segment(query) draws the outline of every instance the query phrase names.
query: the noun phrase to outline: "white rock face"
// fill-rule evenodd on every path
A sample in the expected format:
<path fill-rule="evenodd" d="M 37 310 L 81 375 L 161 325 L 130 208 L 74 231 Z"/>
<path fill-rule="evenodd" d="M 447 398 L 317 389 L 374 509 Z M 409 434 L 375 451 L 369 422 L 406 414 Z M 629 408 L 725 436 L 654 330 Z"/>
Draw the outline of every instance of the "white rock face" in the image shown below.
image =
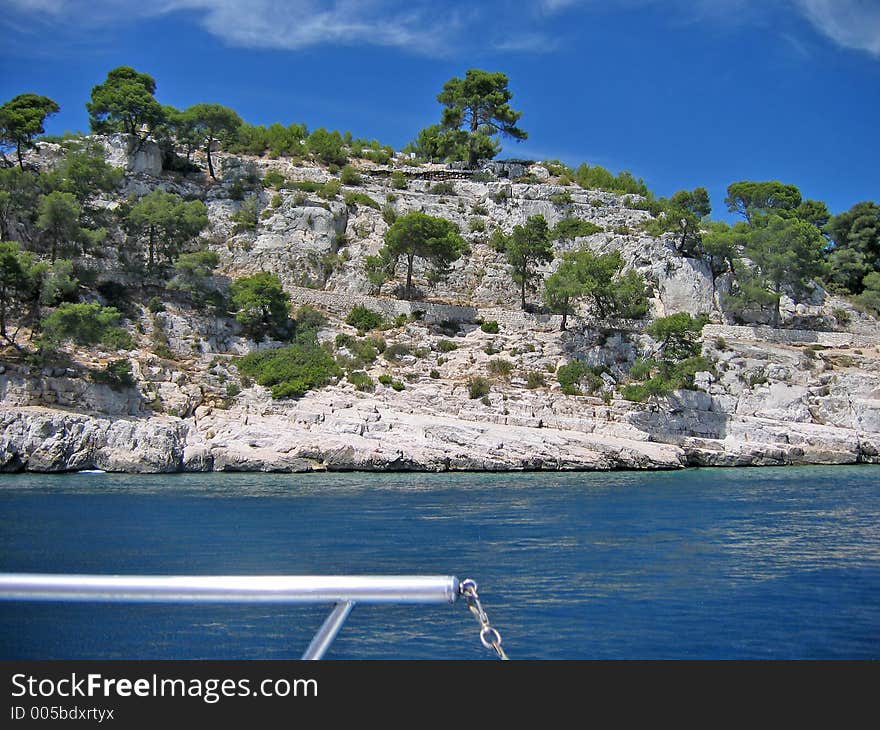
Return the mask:
<path fill-rule="evenodd" d="M 141 141 L 124 134 L 118 134 L 107 137 L 98 137 L 107 151 L 107 162 L 112 166 L 121 168 L 131 173 L 157 177 L 162 173 L 162 154 L 158 144 L 151 140 Z"/>
<path fill-rule="evenodd" d="M 150 143 L 132 153 L 124 136 L 104 140 L 110 161 L 130 171 L 117 199 L 158 187 L 205 200 L 211 222 L 204 239 L 220 258 L 216 282 L 221 291 L 236 277 L 266 270 L 278 275 L 290 295 L 293 309 L 307 303 L 331 317 L 320 333 L 320 342 L 332 345 L 338 333 L 356 334 L 342 322 L 355 305 L 366 306 L 398 324 L 382 333 L 388 344 L 406 348 L 400 357 L 356 364 L 374 380 L 374 392 L 357 392 L 346 378 L 294 401 L 273 401 L 267 390 L 244 379 L 234 360 L 254 348 L 280 345 L 247 341 L 234 320 L 169 303 L 164 312 L 142 314 L 130 327 L 142 349 L 112 353 L 69 350 L 74 367 L 40 368 L 0 361 L 0 471 L 62 471 L 89 468 L 123 471 L 297 471 L 344 469 L 479 470 L 661 468 L 707 465 L 880 462 L 880 353 L 877 322 L 816 289 L 808 302 L 782 301 L 782 318 L 789 328 L 746 327 L 725 322 L 719 304 L 731 285 L 729 275 L 714 276 L 706 260 L 679 256 L 671 236 L 653 238 L 639 227 L 650 216 L 615 194 L 556 185 L 541 165 L 522 169 L 547 183 L 452 181 L 452 193 L 429 180 L 410 180 L 405 190 L 393 189 L 387 177 L 366 175 L 363 185 L 341 191 L 365 195 L 386 210 L 340 196 L 330 201 L 290 188 L 264 190 L 258 179 L 270 167 L 290 180 L 325 182 L 333 177 L 324 168 L 295 166 L 288 160 L 248 159 L 217 153 L 218 179 L 153 177 L 162 171 Z M 602 227 L 599 233 L 554 245 L 557 254 L 585 246 L 599 253 L 620 251 L 627 267 L 641 272 L 651 287 L 653 314 L 708 314 L 714 323 L 704 328 L 703 353 L 715 364 L 695 377 L 696 389 L 637 405 L 619 396 L 633 361 L 657 351 L 642 322 L 598 323 L 586 309 L 569 318 L 569 330 L 560 333 L 561 316 L 521 311 L 506 258 L 487 244 L 495 227 L 508 233 L 534 214 L 543 214 L 551 226 L 572 215 Z M 402 271 L 378 293 L 365 274 L 364 258 L 378 252 L 393 215 L 418 210 L 454 221 L 468 240 L 472 253 L 453 264 L 446 280 L 428 285 L 426 266 L 417 258 L 414 278 L 429 298 L 410 302 L 391 296 Z M 605 368 L 592 395 L 563 395 L 555 371 L 573 359 Z M 115 389 L 95 381 L 95 373 L 120 356 L 131 359 L 136 386 Z M 34 156 L 47 168 L 61 159 L 58 146 L 41 144 Z M 488 396 L 470 399 L 468 381 L 475 376 L 490 377 Z M 256 205 L 257 228 L 242 227 L 240 213 L 245 205 Z M 490 362 L 508 361 L 509 374 L 491 375 Z M 499 323 L 498 334 L 482 332 L 477 319 Z M 382 374 L 392 376 L 402 391 L 375 383 Z M 100 203 L 110 209 L 120 201 L 111 196 Z M 161 357 L 150 352 L 162 340 Z M 556 263 L 538 269 L 546 275 Z"/>

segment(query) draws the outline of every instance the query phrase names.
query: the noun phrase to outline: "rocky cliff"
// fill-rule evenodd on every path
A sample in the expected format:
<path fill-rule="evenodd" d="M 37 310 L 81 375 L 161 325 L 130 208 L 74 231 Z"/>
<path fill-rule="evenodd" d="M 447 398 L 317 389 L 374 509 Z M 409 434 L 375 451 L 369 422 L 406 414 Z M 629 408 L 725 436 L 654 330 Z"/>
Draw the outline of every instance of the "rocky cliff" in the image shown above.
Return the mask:
<path fill-rule="evenodd" d="M 345 379 L 296 400 L 276 400 L 237 371 L 235 358 L 258 346 L 242 335 L 234 320 L 209 316 L 172 301 L 159 313 L 141 307 L 128 318 L 138 348 L 123 353 L 68 347 L 64 366 L 35 364 L 8 348 L 0 364 L 0 471 L 64 471 L 86 469 L 139 472 L 207 471 L 616 469 L 677 468 L 692 466 L 880 462 L 880 341 L 874 320 L 817 288 L 806 302 L 783 298 L 781 326 L 732 324 L 719 299 L 730 285 L 726 274 L 716 275 L 706 259 L 680 256 L 671 237 L 649 237 L 640 227 L 649 216 L 634 197 L 558 185 L 542 165 L 531 166 L 526 181 L 461 179 L 437 190 L 429 168 L 402 168 L 411 178 L 404 190 L 391 185 L 390 168 L 364 164 L 361 192 L 377 204 L 322 201 L 291 188 L 268 190 L 258 182 L 271 169 L 291 180 L 327 181 L 330 171 L 280 160 L 221 157 L 222 180 L 210 182 L 201 175 L 162 176 L 161 159 L 148 145 L 131 154 L 120 140 L 106 140 L 109 158 L 127 171 L 120 192 L 102 201 L 110 209 L 157 186 L 206 201 L 211 222 L 205 243 L 221 257 L 218 275 L 226 280 L 265 269 L 279 275 L 295 306 L 310 304 L 329 316 L 319 339 L 332 343 L 338 334 L 357 334 L 343 319 L 357 303 L 397 321 L 383 335 L 389 348 L 398 345 L 396 357 L 380 357 L 364 368 L 370 377 L 393 376 L 394 386 L 375 383 L 371 392 L 361 392 Z M 557 316 L 519 311 L 507 263 L 489 244 L 488 232 L 498 227 L 507 232 L 539 212 L 552 225 L 569 216 L 599 225 L 601 231 L 557 246 L 557 252 L 586 245 L 597 252 L 615 250 L 652 285 L 652 314 L 706 314 L 712 322 L 702 330 L 702 353 L 714 363 L 713 370 L 696 374 L 695 388 L 641 404 L 622 399 L 618 390 L 634 360 L 651 346 L 640 322 L 608 324 L 581 312 L 562 333 Z M 393 297 L 393 282 L 376 291 L 364 271 L 364 258 L 377 252 L 389 223 L 384 205 L 399 214 L 417 209 L 455 221 L 466 234 L 473 253 L 454 264 L 446 280 L 429 290 L 421 270 L 415 271 L 428 296 L 410 303 Z M 565 395 L 552 373 L 573 358 L 602 368 L 603 386 L 596 397 Z M 120 388 L 94 382 L 92 370 L 119 356 L 132 361 L 135 386 Z M 233 223 L 244 183 L 261 211 L 256 229 L 239 231 Z M 472 399 L 467 383 L 497 358 L 511 364 L 506 372 L 489 375 L 489 395 Z M 103 275 L 124 283 L 137 279 L 107 252 Z M 63 153 L 43 144 L 37 157 L 47 166 Z M 483 332 L 478 321 L 498 321 L 499 333 Z M 161 335 L 161 357 L 148 345 Z"/>

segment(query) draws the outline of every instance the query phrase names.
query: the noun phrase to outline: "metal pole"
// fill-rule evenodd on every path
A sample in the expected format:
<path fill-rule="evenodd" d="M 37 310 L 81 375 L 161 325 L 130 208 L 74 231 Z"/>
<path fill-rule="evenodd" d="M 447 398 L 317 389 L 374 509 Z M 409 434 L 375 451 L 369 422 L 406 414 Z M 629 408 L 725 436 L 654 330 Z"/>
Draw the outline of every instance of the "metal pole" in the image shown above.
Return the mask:
<path fill-rule="evenodd" d="M 385 604 L 390 603 L 454 603 L 459 593 L 459 580 L 453 576 L 133 576 L 26 574 L 0 574 L 0 600 L 140 602 L 255 603 L 329 603 L 361 602 Z"/>
<path fill-rule="evenodd" d="M 315 635 L 303 655 L 301 660 L 318 660 L 322 659 L 341 629 L 354 606 L 354 602 L 342 602 L 336 604 Z"/>

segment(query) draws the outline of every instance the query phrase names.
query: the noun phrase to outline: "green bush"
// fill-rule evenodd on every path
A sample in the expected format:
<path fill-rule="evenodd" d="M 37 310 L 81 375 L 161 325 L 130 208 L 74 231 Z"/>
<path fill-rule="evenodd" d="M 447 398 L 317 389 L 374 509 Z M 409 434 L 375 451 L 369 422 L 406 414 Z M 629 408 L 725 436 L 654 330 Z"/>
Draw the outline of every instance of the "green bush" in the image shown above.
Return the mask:
<path fill-rule="evenodd" d="M 635 361 L 629 372 L 629 377 L 635 380 L 644 380 L 650 377 L 652 370 L 657 364 L 651 359 L 640 359 Z"/>
<path fill-rule="evenodd" d="M 330 200 L 338 196 L 341 188 L 340 180 L 332 179 L 320 187 L 318 191 L 319 196 L 325 199 Z"/>
<path fill-rule="evenodd" d="M 379 211 L 381 207 L 379 203 L 368 195 L 362 192 L 348 191 L 344 193 L 344 200 L 347 206 L 356 206 L 358 205 L 372 208 Z"/>
<path fill-rule="evenodd" d="M 392 375 L 387 374 L 383 374 L 378 377 L 378 381 L 383 385 L 390 386 L 393 381 Z"/>
<path fill-rule="evenodd" d="M 633 402 L 643 402 L 647 400 L 649 396 L 648 388 L 643 384 L 628 384 L 621 389 L 621 394 L 624 399 Z"/>
<path fill-rule="evenodd" d="M 458 344 L 446 339 L 442 339 L 437 342 L 437 349 L 442 352 L 447 353 L 458 349 Z"/>
<path fill-rule="evenodd" d="M 473 215 L 480 216 L 484 216 L 488 215 L 488 208 L 484 204 L 480 203 L 476 203 L 472 205 L 471 211 Z"/>
<path fill-rule="evenodd" d="M 95 383 L 105 384 L 116 390 L 120 390 L 127 387 L 131 387 L 135 385 L 135 381 L 132 374 L 131 362 L 127 359 L 117 359 L 108 363 L 104 370 L 92 372 L 91 377 Z"/>
<path fill-rule="evenodd" d="M 401 391 L 405 389 L 405 385 L 402 381 L 394 380 L 391 384 L 392 389 L 396 391 Z"/>
<path fill-rule="evenodd" d="M 308 193 L 318 193 L 324 186 L 324 184 L 317 181 L 307 180 L 296 182 L 291 184 L 291 187 L 296 190 Z"/>
<path fill-rule="evenodd" d="M 491 199 L 497 204 L 501 204 L 510 199 L 511 195 L 510 189 L 507 186 L 499 188 L 494 194 L 490 194 Z"/>
<path fill-rule="evenodd" d="M 384 221 L 390 226 L 394 224 L 398 217 L 397 213 L 395 209 L 390 203 L 386 203 L 382 208 L 382 216 Z"/>
<path fill-rule="evenodd" d="M 352 186 L 358 186 L 363 184 L 363 179 L 356 169 L 350 165 L 346 165 L 341 169 L 340 179 L 342 184 Z"/>
<path fill-rule="evenodd" d="M 403 343 L 396 343 L 384 349 L 383 357 L 390 362 L 395 362 L 406 356 L 411 355 L 411 350 L 409 346 Z"/>
<path fill-rule="evenodd" d="M 469 228 L 470 232 L 474 233 L 481 232 L 485 232 L 486 226 L 484 219 L 478 217 L 470 218 L 469 224 Z"/>
<path fill-rule="evenodd" d="M 157 313 L 165 311 L 165 305 L 161 298 L 157 296 L 153 296 L 147 303 L 147 309 L 152 313 Z"/>
<path fill-rule="evenodd" d="M 494 320 L 490 320 L 482 323 L 480 327 L 483 332 L 491 334 L 498 334 L 500 329 L 498 322 Z"/>
<path fill-rule="evenodd" d="M 558 368 L 556 373 L 558 381 L 562 387 L 562 391 L 567 395 L 578 395 L 582 394 L 580 387 L 584 383 L 589 394 L 595 392 L 604 382 L 596 372 L 582 361 L 576 360 Z"/>
<path fill-rule="evenodd" d="M 487 396 L 490 391 L 490 383 L 485 377 L 479 376 L 469 378 L 468 385 L 469 398 L 473 400 Z"/>
<path fill-rule="evenodd" d="M 299 307 L 294 316 L 297 334 L 301 334 L 305 332 L 315 332 L 327 324 L 328 320 L 324 314 L 312 306 L 306 304 Z"/>
<path fill-rule="evenodd" d="M 264 177 L 263 182 L 266 187 L 271 187 L 277 189 L 283 188 L 286 182 L 285 176 L 281 173 L 275 170 L 269 170 Z"/>
<path fill-rule="evenodd" d="M 259 210 L 257 196 L 252 196 L 243 202 L 239 209 L 232 214 L 230 218 L 235 224 L 231 233 L 236 234 L 245 231 L 252 231 L 257 229 L 259 217 Z"/>
<path fill-rule="evenodd" d="M 547 386 L 544 374 L 539 371 L 530 371 L 527 375 L 526 381 L 527 379 L 526 387 L 529 389 L 534 389 Z"/>
<path fill-rule="evenodd" d="M 379 313 L 369 309 L 362 305 L 355 305 L 345 320 L 347 324 L 362 331 L 367 331 L 381 328 L 385 323 L 384 317 Z"/>
<path fill-rule="evenodd" d="M 440 374 L 438 370 L 434 369 L 431 369 L 429 373 L 429 377 L 432 379 L 438 379 L 440 378 Z"/>
<path fill-rule="evenodd" d="M 353 372 L 349 372 L 346 377 L 350 384 L 354 386 L 356 390 L 363 392 L 372 392 L 375 387 L 374 382 L 370 376 L 364 371 L 357 371 Z"/>
<path fill-rule="evenodd" d="M 299 397 L 308 391 L 321 388 L 332 379 L 341 376 L 341 371 L 333 357 L 327 350 L 313 342 L 298 342 L 282 348 L 254 351 L 239 360 L 237 364 L 239 371 L 255 379 L 257 383 L 270 388 L 273 398 Z"/>
<path fill-rule="evenodd" d="M 442 181 L 436 183 L 430 188 L 429 193 L 435 195 L 448 195 L 452 196 L 456 195 L 454 184 L 448 181 Z"/>
<path fill-rule="evenodd" d="M 589 221 L 573 217 L 568 217 L 561 220 L 551 229 L 550 235 L 552 239 L 560 241 L 571 241 L 578 237 L 588 236 L 603 231 L 603 228 Z"/>
<path fill-rule="evenodd" d="M 391 184 L 394 189 L 405 190 L 408 186 L 407 179 L 403 172 L 399 171 L 395 171 L 391 176 Z"/>
<path fill-rule="evenodd" d="M 490 375 L 506 379 L 509 378 L 513 371 L 513 363 L 507 360 L 500 358 L 499 358 L 488 361 L 487 369 Z"/>
<path fill-rule="evenodd" d="M 570 205 L 573 201 L 570 192 L 566 190 L 553 193 L 549 197 L 550 202 L 558 206 Z"/>
<path fill-rule="evenodd" d="M 103 345 L 111 349 L 131 349 L 134 345 L 131 335 L 118 325 L 121 320 L 121 313 L 113 307 L 102 307 L 96 303 L 64 303 L 44 318 L 41 325 L 44 339 L 51 344 L 57 344 L 66 341 L 72 341 L 80 345 Z"/>

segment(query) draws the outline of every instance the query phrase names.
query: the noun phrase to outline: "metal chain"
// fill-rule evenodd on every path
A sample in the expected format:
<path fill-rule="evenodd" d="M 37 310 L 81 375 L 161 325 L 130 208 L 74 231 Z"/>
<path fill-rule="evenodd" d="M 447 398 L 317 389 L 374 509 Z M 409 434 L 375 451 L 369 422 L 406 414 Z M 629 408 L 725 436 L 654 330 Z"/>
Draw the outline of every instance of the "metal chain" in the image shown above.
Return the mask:
<path fill-rule="evenodd" d="M 480 631 L 479 635 L 481 643 L 488 649 L 494 650 L 501 661 L 509 659 L 502 647 L 502 638 L 498 630 L 491 626 L 488 616 L 482 606 L 478 595 L 476 582 L 471 579 L 466 579 L 460 583 L 459 591 L 466 601 L 469 609 L 475 617 L 480 625 Z"/>

